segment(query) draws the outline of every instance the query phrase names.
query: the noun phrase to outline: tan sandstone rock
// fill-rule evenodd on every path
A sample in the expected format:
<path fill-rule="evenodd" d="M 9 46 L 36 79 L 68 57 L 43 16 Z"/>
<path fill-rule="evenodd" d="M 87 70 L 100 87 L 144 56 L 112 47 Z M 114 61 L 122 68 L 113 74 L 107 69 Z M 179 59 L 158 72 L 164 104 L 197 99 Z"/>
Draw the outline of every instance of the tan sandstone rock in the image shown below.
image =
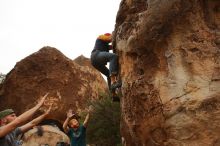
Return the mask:
<path fill-rule="evenodd" d="M 122 109 L 122 122 L 121 130 L 124 141 L 124 145 L 129 146 L 220 146 L 220 45 L 220 1 L 216 0 L 131 0 L 122 0 L 116 21 L 115 36 L 114 35 L 115 52 L 119 55 L 120 61 L 121 76 L 123 83 L 122 91 L 124 96 L 121 101 Z"/>
<path fill-rule="evenodd" d="M 79 58 L 75 60 L 71 60 L 62 54 L 61 52 L 54 48 L 50 47 L 44 47 L 37 52 L 30 55 L 19 62 L 15 66 L 7 75 L 0 89 L 0 109 L 12 108 L 19 114 L 34 106 L 38 101 L 40 96 L 42 96 L 48 92 L 49 94 L 46 103 L 48 105 L 53 102 L 52 112 L 48 118 L 54 119 L 59 121 L 63 121 L 66 117 L 66 112 L 70 107 L 76 112 L 86 108 L 86 104 L 88 100 L 93 99 L 97 99 L 99 92 L 105 92 L 107 89 L 107 84 L 99 72 L 98 72 L 91 66 L 87 66 L 90 62 L 89 59 L 82 56 L 80 56 L 81 60 L 81 65 L 78 60 Z"/>

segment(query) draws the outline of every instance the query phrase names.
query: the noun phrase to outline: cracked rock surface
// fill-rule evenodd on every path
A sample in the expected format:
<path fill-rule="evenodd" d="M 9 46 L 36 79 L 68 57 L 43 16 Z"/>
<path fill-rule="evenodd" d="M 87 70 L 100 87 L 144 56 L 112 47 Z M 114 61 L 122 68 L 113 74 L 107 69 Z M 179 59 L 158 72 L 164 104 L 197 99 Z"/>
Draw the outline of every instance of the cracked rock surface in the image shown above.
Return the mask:
<path fill-rule="evenodd" d="M 122 0 L 117 16 L 116 21 L 114 38 L 115 52 L 119 55 L 120 67 L 120 73 L 123 83 L 122 90 L 123 96 L 121 100 L 122 115 L 121 130 L 124 145 L 129 146 L 220 146 L 220 45 L 220 1 L 216 0 Z"/>

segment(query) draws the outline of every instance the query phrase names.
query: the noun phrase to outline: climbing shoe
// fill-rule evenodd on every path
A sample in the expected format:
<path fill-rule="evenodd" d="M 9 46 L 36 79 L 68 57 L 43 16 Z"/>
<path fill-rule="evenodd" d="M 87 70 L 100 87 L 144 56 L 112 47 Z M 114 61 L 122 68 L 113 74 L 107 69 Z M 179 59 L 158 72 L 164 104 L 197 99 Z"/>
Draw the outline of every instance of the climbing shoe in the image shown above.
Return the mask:
<path fill-rule="evenodd" d="M 120 102 L 120 98 L 117 94 L 117 91 L 115 90 L 111 92 L 112 101 L 115 102 Z"/>
<path fill-rule="evenodd" d="M 116 81 L 118 82 L 113 82 L 115 83 L 111 84 L 111 90 L 113 93 L 116 89 L 121 87 L 122 86 L 122 82 L 120 81 Z"/>

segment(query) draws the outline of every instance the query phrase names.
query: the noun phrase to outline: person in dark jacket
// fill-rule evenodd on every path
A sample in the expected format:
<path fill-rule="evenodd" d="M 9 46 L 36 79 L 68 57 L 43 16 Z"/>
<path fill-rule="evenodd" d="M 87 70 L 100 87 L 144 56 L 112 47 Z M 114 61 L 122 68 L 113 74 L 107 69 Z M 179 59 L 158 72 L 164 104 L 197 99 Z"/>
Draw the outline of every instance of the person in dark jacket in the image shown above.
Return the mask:
<path fill-rule="evenodd" d="M 119 101 L 119 98 L 116 93 L 116 89 L 120 87 L 121 85 L 118 81 L 117 83 L 118 65 L 118 55 L 114 54 L 116 53 L 111 53 L 108 51 L 112 50 L 112 45 L 109 44 L 112 42 L 112 36 L 110 33 L 106 33 L 97 37 L 94 48 L 92 51 L 91 56 L 91 64 L 99 71 L 107 77 L 107 80 L 109 89 L 112 93 L 113 102 L 114 101 Z M 106 66 L 109 61 L 109 70 Z"/>

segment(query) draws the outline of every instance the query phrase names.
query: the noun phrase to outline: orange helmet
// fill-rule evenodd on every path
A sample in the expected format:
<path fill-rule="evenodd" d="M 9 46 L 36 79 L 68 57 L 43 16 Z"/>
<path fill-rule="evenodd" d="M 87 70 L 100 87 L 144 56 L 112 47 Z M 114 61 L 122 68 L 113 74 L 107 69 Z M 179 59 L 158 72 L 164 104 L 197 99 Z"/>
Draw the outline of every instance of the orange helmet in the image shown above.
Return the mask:
<path fill-rule="evenodd" d="M 98 39 L 102 40 L 106 42 L 111 42 L 112 40 L 112 35 L 109 33 L 105 33 L 104 35 L 100 35 L 99 34 Z"/>
<path fill-rule="evenodd" d="M 111 33 L 106 33 L 103 35 L 107 36 L 111 36 Z"/>

